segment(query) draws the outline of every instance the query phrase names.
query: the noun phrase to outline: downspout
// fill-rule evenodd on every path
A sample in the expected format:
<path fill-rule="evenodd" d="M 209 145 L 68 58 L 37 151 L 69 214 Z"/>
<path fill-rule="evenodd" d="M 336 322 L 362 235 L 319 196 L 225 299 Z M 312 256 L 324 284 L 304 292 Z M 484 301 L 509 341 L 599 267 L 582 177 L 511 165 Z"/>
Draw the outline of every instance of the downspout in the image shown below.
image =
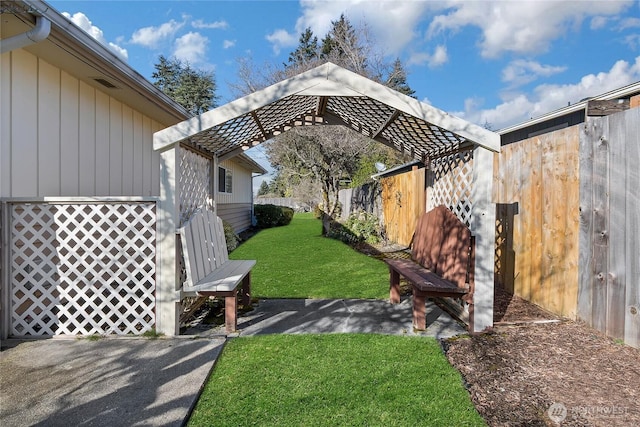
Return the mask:
<path fill-rule="evenodd" d="M 3 54 L 19 48 L 22 48 L 39 42 L 44 40 L 49 36 L 51 27 L 51 22 L 46 18 L 42 16 L 36 16 L 36 23 L 35 27 L 28 31 L 2 40 L 0 40 L 0 53 Z"/>

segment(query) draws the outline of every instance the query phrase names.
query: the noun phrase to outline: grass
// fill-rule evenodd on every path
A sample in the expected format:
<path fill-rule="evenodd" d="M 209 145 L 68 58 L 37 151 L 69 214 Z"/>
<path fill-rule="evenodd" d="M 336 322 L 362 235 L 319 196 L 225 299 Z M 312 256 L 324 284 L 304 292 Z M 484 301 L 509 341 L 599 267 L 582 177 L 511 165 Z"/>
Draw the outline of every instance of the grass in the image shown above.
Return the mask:
<path fill-rule="evenodd" d="M 322 223 L 311 214 L 296 214 L 290 225 L 263 230 L 244 243 L 230 254 L 231 259 L 254 259 L 258 261 L 252 272 L 252 295 L 264 298 L 351 298 L 382 299 L 388 296 L 388 269 L 382 261 L 364 255 L 354 250 L 344 243 L 321 236 Z"/>
<path fill-rule="evenodd" d="M 435 338 L 355 334 L 329 334 L 325 335 L 272 335 L 234 338 L 228 342 L 206 386 L 189 422 L 189 426 L 343 426 L 347 425 L 396 426 L 484 426 L 484 422 L 473 406 L 464 387 L 459 373 L 448 363 Z"/>

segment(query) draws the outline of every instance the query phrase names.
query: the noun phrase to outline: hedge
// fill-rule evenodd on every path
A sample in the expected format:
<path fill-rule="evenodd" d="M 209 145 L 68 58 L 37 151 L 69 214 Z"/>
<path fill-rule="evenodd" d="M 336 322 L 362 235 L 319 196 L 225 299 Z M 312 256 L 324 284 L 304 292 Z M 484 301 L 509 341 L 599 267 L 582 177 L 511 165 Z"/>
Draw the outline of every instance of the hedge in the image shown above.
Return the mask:
<path fill-rule="evenodd" d="M 258 228 L 269 228 L 279 226 L 288 225 L 291 221 L 295 212 L 292 208 L 267 204 L 263 205 L 254 205 L 254 212 L 256 219 Z"/>

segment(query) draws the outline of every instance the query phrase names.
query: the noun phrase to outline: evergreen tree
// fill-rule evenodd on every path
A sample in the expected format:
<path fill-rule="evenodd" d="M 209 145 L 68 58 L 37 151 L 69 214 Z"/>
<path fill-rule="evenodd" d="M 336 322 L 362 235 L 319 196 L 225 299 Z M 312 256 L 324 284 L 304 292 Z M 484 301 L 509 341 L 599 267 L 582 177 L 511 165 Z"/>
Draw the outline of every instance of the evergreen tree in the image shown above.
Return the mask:
<path fill-rule="evenodd" d="M 158 61 L 154 66 L 156 71 L 151 74 L 154 81 L 154 85 L 175 101 L 183 106 L 194 116 L 210 110 L 216 106 L 217 97 L 215 93 L 217 87 L 215 81 L 213 73 L 194 69 L 189 65 L 177 59 L 168 59 L 161 54 Z"/>
<path fill-rule="evenodd" d="M 399 58 L 397 58 L 392 65 L 392 69 L 388 77 L 386 84 L 388 87 L 406 95 L 414 98 L 415 91 L 408 86 L 407 79 L 407 74 Z"/>
<path fill-rule="evenodd" d="M 287 67 L 305 68 L 306 65 L 317 61 L 319 57 L 319 51 L 318 38 L 313 33 L 310 27 L 309 27 L 300 35 L 298 48 L 289 54 Z"/>
<path fill-rule="evenodd" d="M 321 58 L 335 63 L 343 67 L 362 75 L 367 76 L 366 72 L 367 64 L 367 53 L 359 34 L 348 19 L 343 13 L 337 21 L 332 21 L 332 27 L 322 41 L 321 50 Z"/>
<path fill-rule="evenodd" d="M 258 190 L 257 194 L 258 198 L 260 196 L 265 196 L 269 194 L 269 184 L 266 182 L 268 181 L 262 181 L 262 182 Z"/>

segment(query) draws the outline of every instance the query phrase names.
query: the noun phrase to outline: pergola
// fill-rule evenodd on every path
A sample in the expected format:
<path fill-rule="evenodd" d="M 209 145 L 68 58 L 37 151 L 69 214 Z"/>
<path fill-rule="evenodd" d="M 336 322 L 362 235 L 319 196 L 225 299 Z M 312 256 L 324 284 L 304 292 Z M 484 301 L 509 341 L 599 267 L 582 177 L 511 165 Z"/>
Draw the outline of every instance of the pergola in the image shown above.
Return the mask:
<path fill-rule="evenodd" d="M 474 332 L 480 332 L 493 325 L 493 303 L 495 236 L 495 209 L 491 201 L 494 153 L 500 150 L 499 135 L 349 71 L 330 62 L 315 68 L 163 130 L 154 134 L 154 149 L 161 153 L 161 198 L 158 208 L 157 330 L 168 335 L 178 334 L 179 303 L 182 297 L 181 286 L 177 273 L 175 232 L 181 219 L 180 205 L 181 145 L 210 154 L 213 159 L 213 170 L 217 171 L 217 164 L 296 126 L 339 124 L 410 155 L 428 165 L 435 159 L 465 151 L 473 154 L 471 178 L 460 185 L 471 186 L 463 189 L 472 201 L 468 206 L 471 230 L 476 240 L 474 311 Z M 217 173 L 211 173 L 212 188 L 217 188 Z"/>

